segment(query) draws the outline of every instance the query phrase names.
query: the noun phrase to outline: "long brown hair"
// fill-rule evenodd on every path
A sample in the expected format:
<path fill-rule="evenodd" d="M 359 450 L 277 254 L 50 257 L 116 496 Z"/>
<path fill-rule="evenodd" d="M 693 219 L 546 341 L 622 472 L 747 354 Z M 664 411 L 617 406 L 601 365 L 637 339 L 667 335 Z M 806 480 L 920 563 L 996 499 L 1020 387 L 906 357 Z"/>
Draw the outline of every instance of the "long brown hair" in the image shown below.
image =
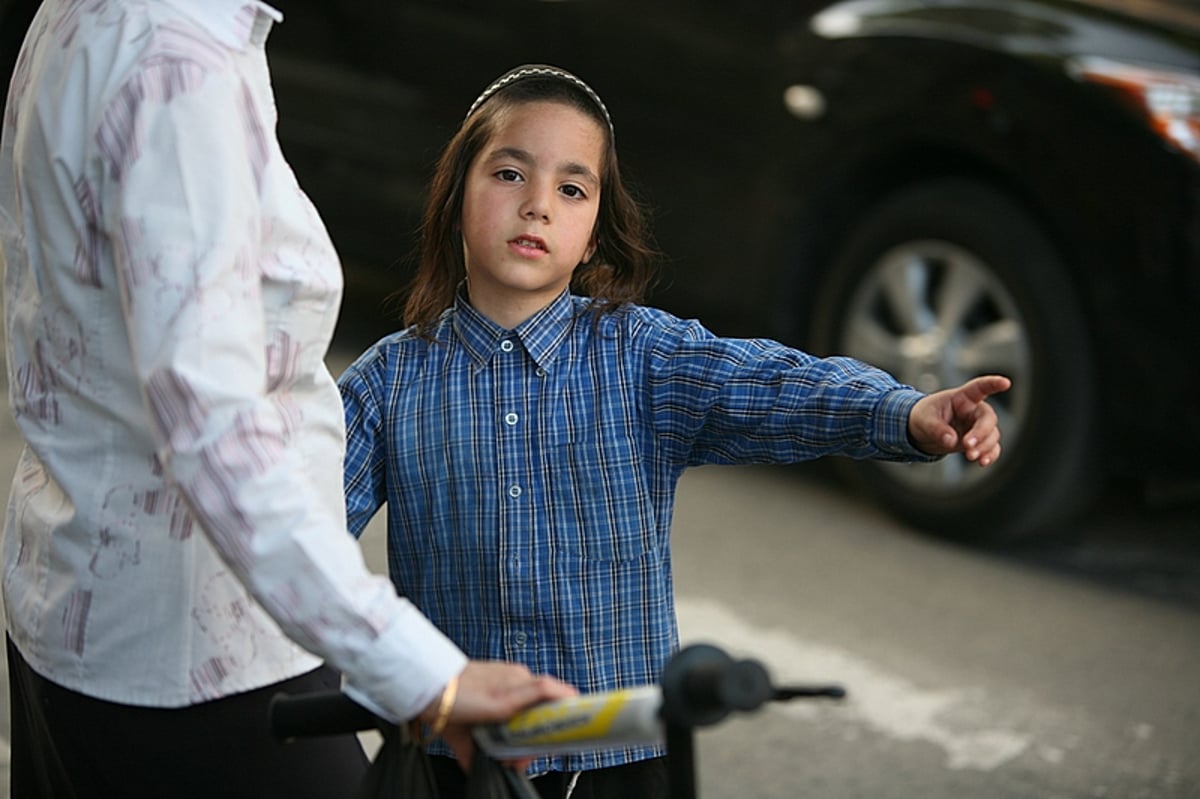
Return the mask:
<path fill-rule="evenodd" d="M 626 303 L 642 301 L 654 280 L 657 255 L 650 241 L 646 214 L 622 181 L 612 130 L 603 110 L 583 89 L 571 82 L 551 76 L 534 76 L 511 83 L 493 92 L 486 101 L 473 110 L 442 153 L 431 182 L 422 218 L 420 255 L 416 273 L 408 288 L 402 316 L 405 325 L 415 325 L 419 334 L 426 335 L 441 313 L 453 304 L 455 290 L 466 273 L 461 234 L 464 189 L 469 166 L 498 129 L 500 116 L 516 105 L 542 101 L 559 102 L 588 114 L 604 132 L 605 144 L 601 167 L 601 196 L 596 229 L 597 250 L 590 260 L 576 269 L 571 282 L 572 291 L 590 297 L 597 313 L 609 312 Z"/>

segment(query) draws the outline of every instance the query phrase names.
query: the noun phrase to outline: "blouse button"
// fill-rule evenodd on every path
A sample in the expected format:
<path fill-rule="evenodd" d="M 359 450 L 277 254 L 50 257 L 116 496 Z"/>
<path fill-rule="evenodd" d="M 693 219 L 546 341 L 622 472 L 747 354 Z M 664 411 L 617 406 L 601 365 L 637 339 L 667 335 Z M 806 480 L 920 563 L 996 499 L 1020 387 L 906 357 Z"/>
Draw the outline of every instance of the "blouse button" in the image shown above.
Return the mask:
<path fill-rule="evenodd" d="M 500 344 L 501 350 L 505 352 L 511 352 L 514 347 L 512 340 L 503 340 Z"/>
<path fill-rule="evenodd" d="M 522 493 L 521 487 L 517 485 L 514 485 L 509 488 L 508 493 L 510 497 L 515 499 L 520 497 Z"/>
<path fill-rule="evenodd" d="M 516 425 L 518 421 L 518 414 L 511 412 L 505 415 L 504 420 L 507 425 L 512 426 Z"/>

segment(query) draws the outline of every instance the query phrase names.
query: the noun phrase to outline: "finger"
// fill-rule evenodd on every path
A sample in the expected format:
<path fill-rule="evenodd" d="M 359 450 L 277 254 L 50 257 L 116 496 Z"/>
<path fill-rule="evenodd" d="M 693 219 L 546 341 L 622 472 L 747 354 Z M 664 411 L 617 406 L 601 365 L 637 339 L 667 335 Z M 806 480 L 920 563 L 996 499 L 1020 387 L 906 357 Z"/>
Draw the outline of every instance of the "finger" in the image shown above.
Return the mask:
<path fill-rule="evenodd" d="M 989 466 L 999 458 L 1001 453 L 1001 447 L 998 442 L 990 451 L 980 456 L 978 463 L 981 467 L 985 467 Z"/>
<path fill-rule="evenodd" d="M 568 684 L 547 676 L 540 676 L 508 687 L 500 701 L 504 706 L 503 717 L 507 718 L 518 711 L 535 704 L 568 698 L 578 695 L 578 690 Z"/>
<path fill-rule="evenodd" d="M 535 678 L 542 696 L 543 700 L 554 700 L 570 698 L 579 695 L 578 688 L 570 684 L 547 675 L 542 675 Z"/>
<path fill-rule="evenodd" d="M 997 446 L 1000 440 L 1000 430 L 994 426 L 980 434 L 974 433 L 967 435 L 964 444 L 964 454 L 970 462 L 980 460 Z"/>
<path fill-rule="evenodd" d="M 932 455 L 939 455 L 955 451 L 958 447 L 959 437 L 957 430 L 949 424 L 940 420 L 926 417 L 922 419 L 920 425 L 912 429 L 914 440 L 922 450 Z"/>
<path fill-rule="evenodd" d="M 993 407 L 987 403 L 979 403 L 963 420 L 965 429 L 963 433 L 964 444 L 968 447 L 976 447 L 993 435 L 998 436 L 1000 431 L 998 415 Z"/>
<path fill-rule="evenodd" d="M 937 436 L 937 440 L 946 452 L 951 452 L 961 449 L 964 444 L 965 425 L 960 424 L 957 419 L 952 418 L 945 420 L 936 420 L 931 432 Z"/>
<path fill-rule="evenodd" d="M 971 380 L 960 387 L 960 395 L 973 403 L 983 402 L 988 396 L 1006 391 L 1011 387 L 1011 380 L 1005 376 L 997 375 L 985 375 Z"/>
<path fill-rule="evenodd" d="M 443 731 L 442 737 L 453 752 L 461 767 L 466 771 L 470 768 L 475 748 L 473 739 L 469 727 L 452 724 Z"/>

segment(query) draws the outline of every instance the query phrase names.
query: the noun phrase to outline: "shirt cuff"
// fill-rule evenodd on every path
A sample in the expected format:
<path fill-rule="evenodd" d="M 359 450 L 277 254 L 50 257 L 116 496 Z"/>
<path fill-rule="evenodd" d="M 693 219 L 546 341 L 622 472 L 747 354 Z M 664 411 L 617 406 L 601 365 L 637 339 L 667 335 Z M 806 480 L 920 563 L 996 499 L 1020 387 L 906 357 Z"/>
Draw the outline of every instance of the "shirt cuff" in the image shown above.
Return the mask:
<path fill-rule="evenodd" d="M 912 388 L 899 388 L 886 393 L 876 408 L 874 416 L 872 432 L 875 444 L 885 455 L 900 460 L 923 462 L 931 462 L 939 460 L 942 456 L 925 453 L 914 445 L 908 433 L 908 420 L 913 406 L 926 395 Z"/>
<path fill-rule="evenodd" d="M 407 600 L 398 597 L 401 610 L 390 625 L 353 667 L 353 675 L 347 669 L 345 691 L 354 700 L 389 722 L 400 723 L 414 718 L 439 695 L 447 683 L 464 669 L 468 660 L 462 651 Z"/>

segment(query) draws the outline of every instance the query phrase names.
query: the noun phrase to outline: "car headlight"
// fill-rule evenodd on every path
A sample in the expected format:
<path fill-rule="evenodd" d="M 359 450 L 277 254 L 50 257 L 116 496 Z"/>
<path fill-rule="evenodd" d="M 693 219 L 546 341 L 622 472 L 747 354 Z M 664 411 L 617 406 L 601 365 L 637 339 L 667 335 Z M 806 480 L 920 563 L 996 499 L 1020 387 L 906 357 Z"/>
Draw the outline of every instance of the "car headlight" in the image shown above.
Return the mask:
<path fill-rule="evenodd" d="M 1078 79 L 1101 85 L 1117 92 L 1138 111 L 1144 115 L 1149 126 L 1168 143 L 1200 163 L 1200 77 L 1193 74 L 1135 65 L 1099 57 L 1080 57 L 1072 60 L 1068 67 L 1071 74 Z"/>

